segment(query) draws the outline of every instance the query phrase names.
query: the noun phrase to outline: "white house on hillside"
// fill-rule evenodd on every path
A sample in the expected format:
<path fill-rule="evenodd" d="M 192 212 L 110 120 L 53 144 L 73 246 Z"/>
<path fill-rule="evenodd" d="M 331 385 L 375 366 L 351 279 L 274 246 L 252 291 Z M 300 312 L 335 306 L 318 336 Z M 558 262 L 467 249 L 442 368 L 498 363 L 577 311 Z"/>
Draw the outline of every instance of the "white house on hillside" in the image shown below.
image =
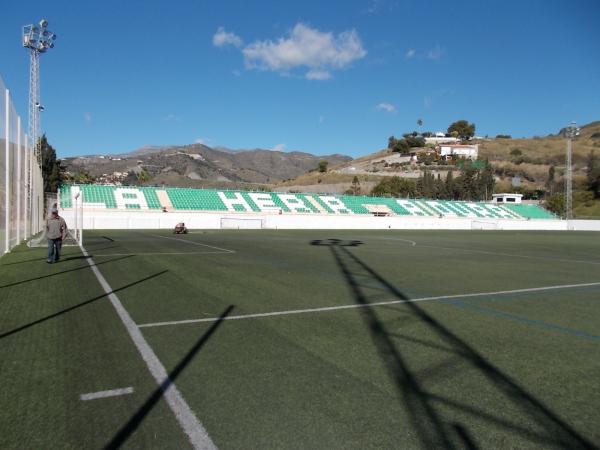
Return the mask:
<path fill-rule="evenodd" d="M 439 150 L 440 155 L 445 158 L 448 159 L 453 156 L 458 157 L 468 158 L 474 160 L 476 160 L 478 156 L 478 144 L 469 145 L 450 144 L 446 145 L 440 145 Z"/>
<path fill-rule="evenodd" d="M 514 203 L 518 204 L 522 203 L 522 199 L 523 195 L 522 194 L 508 193 L 502 193 L 500 194 L 493 194 L 492 204 L 493 203 Z"/>
<path fill-rule="evenodd" d="M 454 137 L 446 137 L 441 133 L 436 133 L 436 137 L 426 137 L 424 141 L 428 144 L 438 144 L 451 143 L 455 143 L 460 141 L 458 138 Z M 438 136 L 438 134 L 442 134 L 442 136 Z"/>

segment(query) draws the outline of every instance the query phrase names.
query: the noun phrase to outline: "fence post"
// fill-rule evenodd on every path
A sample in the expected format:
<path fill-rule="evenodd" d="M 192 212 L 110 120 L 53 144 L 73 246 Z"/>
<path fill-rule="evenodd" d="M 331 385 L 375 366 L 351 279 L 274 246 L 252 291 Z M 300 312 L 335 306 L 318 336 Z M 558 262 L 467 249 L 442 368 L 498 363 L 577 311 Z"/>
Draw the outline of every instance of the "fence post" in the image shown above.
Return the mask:
<path fill-rule="evenodd" d="M 24 146 L 24 155 L 25 159 L 24 163 L 25 171 L 25 179 L 24 184 L 28 188 L 24 190 L 23 214 L 24 234 L 25 239 L 29 239 L 29 229 L 28 225 L 29 219 L 29 185 L 30 181 L 29 164 L 29 158 L 28 154 L 29 150 L 29 137 L 26 135 L 24 135 L 25 139 Z"/>
<path fill-rule="evenodd" d="M 10 213 L 11 215 L 10 206 L 10 170 L 9 166 L 10 162 L 9 154 L 10 122 L 10 93 L 8 89 L 6 89 L 5 104 L 5 177 L 5 242 L 4 253 L 7 253 L 10 249 Z"/>
<path fill-rule="evenodd" d="M 21 241 L 21 228 L 22 224 L 21 217 L 21 186 L 22 182 L 21 155 L 21 118 L 17 115 L 17 199 L 16 212 L 17 228 L 16 226 L 17 246 Z"/>

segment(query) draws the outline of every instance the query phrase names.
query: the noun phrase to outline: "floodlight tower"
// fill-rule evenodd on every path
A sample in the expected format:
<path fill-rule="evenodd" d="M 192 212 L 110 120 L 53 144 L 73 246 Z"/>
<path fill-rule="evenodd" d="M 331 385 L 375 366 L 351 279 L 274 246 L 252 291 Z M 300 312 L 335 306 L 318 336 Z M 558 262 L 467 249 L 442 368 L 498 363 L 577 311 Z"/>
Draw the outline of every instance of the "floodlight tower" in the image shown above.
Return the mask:
<path fill-rule="evenodd" d="M 48 50 L 54 47 L 54 42 L 57 36 L 48 30 L 48 20 L 42 19 L 38 25 L 31 24 L 23 27 L 22 45 L 29 50 L 30 56 L 30 70 L 29 77 L 30 81 L 29 90 L 29 135 L 34 147 L 34 152 L 38 157 L 39 149 L 38 140 L 40 129 L 40 112 L 44 110 L 40 100 L 39 61 L 40 54 L 44 53 Z"/>
<path fill-rule="evenodd" d="M 579 135 L 580 130 L 573 121 L 565 130 L 565 135 L 567 139 L 567 159 L 565 191 L 565 217 L 568 221 L 572 219 L 572 140 Z"/>

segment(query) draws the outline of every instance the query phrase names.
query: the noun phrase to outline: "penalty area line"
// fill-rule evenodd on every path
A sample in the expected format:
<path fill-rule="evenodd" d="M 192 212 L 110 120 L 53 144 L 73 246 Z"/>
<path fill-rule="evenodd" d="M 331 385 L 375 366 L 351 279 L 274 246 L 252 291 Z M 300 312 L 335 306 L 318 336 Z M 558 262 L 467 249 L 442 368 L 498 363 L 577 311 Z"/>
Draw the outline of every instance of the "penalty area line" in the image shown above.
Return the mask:
<path fill-rule="evenodd" d="M 174 256 L 187 255 L 215 254 L 231 254 L 234 252 L 226 251 L 205 251 L 203 252 L 143 252 L 139 253 L 135 252 L 127 253 L 95 253 L 91 256 L 97 257 L 104 256 L 147 256 L 170 255 Z"/>
<path fill-rule="evenodd" d="M 93 400 L 97 399 L 106 398 L 131 394 L 134 392 L 133 387 L 128 387 L 126 388 L 122 388 L 118 389 L 108 390 L 91 393 L 81 394 L 80 396 L 80 400 L 85 401 Z"/>
<path fill-rule="evenodd" d="M 540 292 L 573 288 L 590 287 L 600 286 L 600 282 L 549 286 L 500 291 L 458 294 L 439 296 L 424 297 L 412 299 L 403 299 L 375 302 L 367 304 L 353 304 L 313 308 L 292 310 L 288 310 L 240 315 L 228 316 L 224 318 L 217 317 L 148 323 L 138 325 L 139 328 L 143 328 L 211 322 L 221 320 L 238 320 L 259 318 L 292 315 L 306 314 L 328 312 L 343 310 L 383 306 L 406 303 L 410 303 L 428 301 L 440 301 L 454 299 L 460 299 L 474 297 L 481 297 L 497 295 L 505 295 L 536 292 Z"/>
<path fill-rule="evenodd" d="M 120 300 L 99 270 L 95 263 L 84 247 L 80 246 L 81 250 L 98 281 L 113 306 L 154 379 L 159 387 L 169 385 L 162 393 L 164 399 L 174 414 L 176 419 L 187 436 L 194 449 L 217 449 L 209 436 L 207 432 L 185 400 L 173 381 L 169 379 L 167 371 L 156 355 L 127 311 L 123 306 Z"/>
<path fill-rule="evenodd" d="M 230 253 L 235 253 L 235 251 L 205 244 L 204 244 L 189 240 L 166 236 L 156 235 L 154 234 L 151 236 L 167 239 L 173 240 L 186 243 L 189 244 L 206 247 Z"/>

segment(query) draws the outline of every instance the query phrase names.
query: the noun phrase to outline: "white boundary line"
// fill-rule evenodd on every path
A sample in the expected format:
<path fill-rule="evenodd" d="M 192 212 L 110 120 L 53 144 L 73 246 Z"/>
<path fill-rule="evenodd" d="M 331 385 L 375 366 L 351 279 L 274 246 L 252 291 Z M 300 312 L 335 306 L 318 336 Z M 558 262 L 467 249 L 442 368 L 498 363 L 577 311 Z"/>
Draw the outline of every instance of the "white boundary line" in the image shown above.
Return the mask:
<path fill-rule="evenodd" d="M 225 252 L 231 253 L 235 253 L 235 251 L 205 244 L 199 243 L 194 241 L 177 238 L 167 236 L 157 235 L 153 234 L 152 236 L 153 236 L 165 239 L 169 239 L 186 243 L 194 245 L 206 247 L 211 248 Z"/>
<path fill-rule="evenodd" d="M 102 391 L 92 393 L 82 394 L 80 396 L 80 400 L 85 401 L 93 400 L 97 399 L 104 398 L 119 396 L 128 394 L 132 394 L 134 391 L 133 387 L 124 388 Z"/>
<path fill-rule="evenodd" d="M 173 382 L 169 380 L 167 371 L 145 339 L 137 326 L 99 270 L 83 246 L 80 246 L 81 250 L 92 270 L 109 299 L 146 364 L 150 372 L 159 386 L 163 386 L 165 382 L 169 381 L 168 386 L 163 392 L 163 396 L 183 430 L 187 435 L 192 446 L 197 449 L 216 449 L 206 430 L 197 418 Z"/>
<path fill-rule="evenodd" d="M 488 251 L 481 250 L 450 247 L 437 246 L 424 244 L 418 244 L 418 246 L 422 247 L 438 249 L 459 251 L 475 253 L 486 254 L 497 256 L 504 256 L 520 258 L 533 259 L 539 259 L 549 261 L 569 262 L 574 263 L 582 263 L 596 265 L 600 265 L 600 261 L 580 260 L 576 260 L 557 258 L 540 256 L 524 255 L 507 253 L 503 253 Z"/>
<path fill-rule="evenodd" d="M 476 297 L 496 295 L 537 292 L 582 287 L 600 286 L 600 282 L 550 286 L 501 291 L 460 294 L 428 297 L 424 297 L 406 300 L 402 299 L 369 303 L 370 304 L 353 304 L 315 308 L 269 312 L 231 316 L 223 318 L 218 317 L 149 323 L 137 325 L 140 328 L 166 326 L 198 323 L 211 322 L 215 322 L 219 320 L 237 320 L 279 316 L 303 314 L 327 312 L 350 309 L 383 306 L 397 304 L 450 299 Z"/>
<path fill-rule="evenodd" d="M 231 254 L 234 252 L 218 251 L 208 251 L 204 252 L 157 252 L 139 253 L 135 252 L 127 253 L 94 253 L 93 256 L 136 256 L 141 255 L 139 256 L 152 255 L 187 255 L 210 254 Z"/>
<path fill-rule="evenodd" d="M 370 237 L 370 239 L 389 241 L 402 241 L 411 243 L 411 246 L 417 246 L 427 248 L 454 251 L 487 254 L 495 256 L 503 256 L 530 259 L 538 259 L 548 261 L 579 263 L 596 265 L 600 265 L 600 261 L 584 260 L 577 260 L 540 256 L 526 255 L 507 253 L 487 251 L 484 250 L 470 249 L 458 247 L 448 247 L 425 244 L 420 244 L 414 241 L 408 239 L 381 237 Z"/>

